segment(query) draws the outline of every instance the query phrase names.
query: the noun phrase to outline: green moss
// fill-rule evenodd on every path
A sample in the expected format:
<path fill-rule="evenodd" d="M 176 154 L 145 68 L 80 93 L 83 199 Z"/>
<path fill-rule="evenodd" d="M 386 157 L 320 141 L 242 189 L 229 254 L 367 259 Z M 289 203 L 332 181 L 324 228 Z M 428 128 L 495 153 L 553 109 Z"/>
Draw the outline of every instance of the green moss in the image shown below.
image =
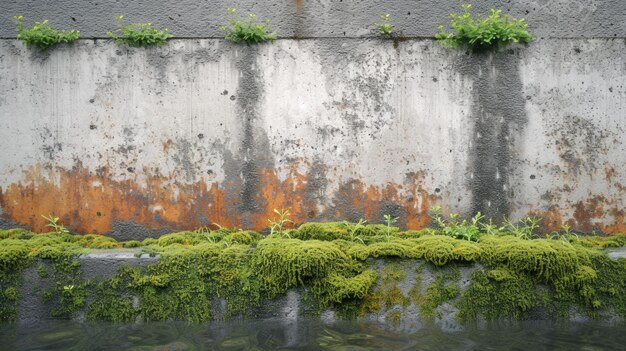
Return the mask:
<path fill-rule="evenodd" d="M 291 238 L 264 237 L 256 232 L 231 229 L 175 233 L 142 241 L 119 242 L 100 235 L 35 234 L 22 230 L 0 231 L 0 320 L 15 320 L 22 269 L 39 263 L 38 274 L 54 283 L 43 294 L 54 307 L 53 315 L 69 319 L 86 306 L 88 319 L 115 321 L 178 319 L 199 322 L 210 320 L 214 297 L 223 298 L 227 305 L 227 316 L 252 313 L 263 297 L 274 298 L 297 286 L 303 288 L 320 309 L 331 306 L 348 316 L 414 303 L 419 306 L 424 316 L 433 317 L 437 307 L 446 302 L 458 303 L 463 319 L 511 317 L 525 318 L 534 307 L 543 307 L 564 317 L 573 310 L 594 317 L 602 309 L 613 309 L 617 315 L 626 316 L 626 260 L 615 261 L 595 248 L 621 244 L 621 238 L 573 240 L 569 242 L 543 239 L 523 240 L 510 236 L 482 236 L 479 242 L 463 241 L 428 230 L 401 232 L 394 229 L 390 239 L 385 236 L 386 226 L 333 223 L 307 223 L 290 232 Z M 76 258 L 85 248 L 139 247 L 142 252 L 162 255 L 159 262 L 144 268 L 123 268 L 113 278 L 91 284 L 84 281 Z M 423 290 L 420 284 L 424 272 L 416 271 L 416 284 L 405 296 L 398 285 L 406 280 L 407 268 L 396 260 L 423 260 L 440 269 L 434 282 Z M 470 286 L 459 296 L 457 263 L 478 262 L 486 268 L 473 274 Z M 387 263 L 380 276 L 370 267 L 373 258 L 386 259 Z M 51 269 L 45 269 L 38 259 L 52 263 Z M 133 304 L 133 295 L 139 303 Z"/>
<path fill-rule="evenodd" d="M 382 241 L 386 241 L 386 236 L 387 229 L 386 225 L 380 224 L 367 224 L 365 225 L 347 222 L 328 222 L 324 223 L 312 222 L 302 224 L 298 229 L 289 231 L 289 236 L 294 239 L 307 240 L 316 240 L 325 241 L 342 240 L 351 241 L 357 237 L 366 243 Z M 390 231 L 393 236 L 401 235 L 398 227 L 391 227 Z"/>
<path fill-rule="evenodd" d="M 533 279 L 527 274 L 511 271 L 504 266 L 490 271 L 480 270 L 472 273 L 472 283 L 463 294 L 459 303 L 459 319 L 463 321 L 471 321 L 481 317 L 490 320 L 503 317 L 511 317 L 519 319 L 526 318 L 528 311 L 542 301 L 535 293 L 535 285 Z"/>
<path fill-rule="evenodd" d="M 445 236 L 428 235 L 420 237 L 416 239 L 394 239 L 388 242 L 380 242 L 365 246 L 354 246 L 350 248 L 349 254 L 358 259 L 364 260 L 369 257 L 394 257 L 410 259 L 423 259 L 437 266 L 442 266 L 448 263 L 458 261 L 474 261 L 478 259 L 482 252 L 481 248 L 476 243 L 460 240 Z"/>
<path fill-rule="evenodd" d="M 269 238 L 259 242 L 252 258 L 253 269 L 259 274 L 263 290 L 271 297 L 281 294 L 291 287 L 303 286 L 309 282 L 320 284 L 319 280 L 329 276 L 332 272 L 336 274 L 343 272 L 345 277 L 349 278 L 360 272 L 363 268 L 331 242 L 313 240 L 303 241 L 295 239 L 283 239 Z"/>
<path fill-rule="evenodd" d="M 450 269 L 437 271 L 435 280 L 427 287 L 425 295 L 419 305 L 421 314 L 426 318 L 433 318 L 435 315 L 435 309 L 442 304 L 456 298 L 459 294 L 460 290 L 458 286 L 458 282 L 460 275 L 458 268 L 454 267 Z"/>
<path fill-rule="evenodd" d="M 131 290 L 130 288 L 133 280 L 139 272 L 134 269 L 129 267 L 123 267 L 116 275 L 107 281 L 101 282 L 95 285 L 91 301 L 88 305 L 86 316 L 87 320 L 96 320 L 116 322 L 132 322 L 139 313 L 133 306 Z"/>
<path fill-rule="evenodd" d="M 101 249 L 108 249 L 119 248 L 123 246 L 112 238 L 101 235 L 89 234 L 81 236 L 79 241 L 82 246 L 86 248 Z"/>
<path fill-rule="evenodd" d="M 626 246 L 626 234 L 618 234 L 606 237 L 594 236 L 585 236 L 575 237 L 572 241 L 586 247 L 597 248 L 610 248 L 621 247 Z"/>
<path fill-rule="evenodd" d="M 338 222 L 321 223 L 311 222 L 302 224 L 298 229 L 289 231 L 289 236 L 294 239 L 307 240 L 312 240 L 331 241 L 339 239 L 349 240 L 349 236 L 348 229 L 344 223 Z"/>

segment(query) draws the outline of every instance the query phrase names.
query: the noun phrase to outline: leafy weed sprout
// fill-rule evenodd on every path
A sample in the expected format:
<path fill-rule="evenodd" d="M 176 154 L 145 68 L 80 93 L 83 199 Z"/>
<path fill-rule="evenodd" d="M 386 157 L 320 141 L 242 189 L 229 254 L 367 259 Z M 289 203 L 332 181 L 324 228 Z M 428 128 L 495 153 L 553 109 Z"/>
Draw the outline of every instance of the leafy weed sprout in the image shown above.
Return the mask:
<path fill-rule="evenodd" d="M 387 14 L 381 15 L 380 18 L 383 21 L 380 23 L 374 23 L 377 29 L 378 29 L 378 33 L 382 36 L 392 36 L 394 28 L 394 27 L 390 22 L 390 15 L 388 12 Z"/>
<path fill-rule="evenodd" d="M 244 42 L 250 44 L 255 44 L 269 41 L 272 42 L 277 38 L 277 32 L 269 32 L 268 28 L 269 20 L 265 20 L 260 23 L 256 23 L 256 15 L 252 13 L 248 14 L 247 20 L 239 20 L 235 17 L 236 9 L 234 8 L 229 8 L 228 11 L 230 19 L 229 24 L 220 26 L 220 28 L 225 34 L 225 39 L 235 43 L 239 43 Z"/>
<path fill-rule="evenodd" d="M 27 47 L 34 46 L 42 50 L 48 49 L 50 47 L 62 43 L 70 43 L 79 39 L 80 37 L 80 30 L 54 30 L 48 23 L 48 19 L 41 22 L 35 22 L 35 25 L 31 28 L 25 28 L 23 22 L 23 16 L 14 16 L 13 19 L 16 23 L 17 39 L 23 41 Z"/>
<path fill-rule="evenodd" d="M 167 28 L 160 30 L 153 27 L 152 23 L 141 23 L 123 24 L 123 20 L 124 16 L 118 16 L 116 19 L 119 28 L 113 31 L 109 31 L 107 34 L 119 45 L 126 45 L 132 47 L 138 47 L 159 46 L 164 45 L 166 41 L 172 37 Z"/>
<path fill-rule="evenodd" d="M 444 47 L 449 48 L 455 48 L 462 44 L 475 48 L 482 48 L 503 47 L 513 43 L 528 43 L 534 39 L 527 29 L 528 26 L 523 18 L 519 19 L 513 18 L 508 15 L 501 16 L 501 10 L 491 9 L 491 14 L 487 16 L 480 14 L 473 15 L 470 11 L 472 4 L 462 4 L 463 13 L 459 15 L 455 13 L 450 14 L 450 25 L 451 29 L 447 29 L 444 25 L 439 26 L 440 32 L 435 36 Z"/>
<path fill-rule="evenodd" d="M 385 236 L 387 241 L 389 241 L 391 238 L 391 226 L 397 222 L 399 218 L 397 217 L 393 217 L 389 214 L 385 214 L 384 216 L 386 225 L 386 229 Z"/>
<path fill-rule="evenodd" d="M 459 215 L 456 213 L 451 213 L 447 222 L 443 219 L 441 214 L 442 210 L 441 207 L 434 207 L 431 211 L 431 217 L 436 224 L 443 233 L 445 235 L 469 241 L 478 241 L 478 239 L 481 234 L 482 221 L 484 217 L 479 211 L 470 221 L 465 220 L 459 221 Z M 491 230 L 494 230 L 490 227 Z"/>
<path fill-rule="evenodd" d="M 350 241 L 355 242 L 360 242 L 361 244 L 365 244 L 361 237 L 357 234 L 360 230 L 364 228 L 367 223 L 367 221 L 363 219 L 358 219 L 360 220 L 356 223 L 352 223 L 345 221 L 343 222 L 346 227 L 349 228 L 349 233 Z"/>
<path fill-rule="evenodd" d="M 277 235 L 281 237 L 285 237 L 290 238 L 289 234 L 286 231 L 286 225 L 290 223 L 293 224 L 294 222 L 289 219 L 290 214 L 290 210 L 286 209 L 280 210 L 274 209 L 274 211 L 278 216 L 276 220 L 268 219 L 270 226 L 270 236 Z"/>
<path fill-rule="evenodd" d="M 53 229 L 53 233 L 65 234 L 69 234 L 70 232 L 69 231 L 63 224 L 59 223 L 60 218 L 56 216 L 50 215 L 47 216 L 43 215 L 41 216 L 46 220 L 47 224 L 45 226 Z"/>
<path fill-rule="evenodd" d="M 440 232 L 444 235 L 459 239 L 470 241 L 479 241 L 480 235 L 504 235 L 508 234 L 524 240 L 530 240 L 536 237 L 535 231 L 540 227 L 540 219 L 533 217 L 525 217 L 516 222 L 511 221 L 505 217 L 502 226 L 496 225 L 491 218 L 487 223 L 483 223 L 484 217 L 479 211 L 469 220 L 459 220 L 459 214 L 455 213 L 450 213 L 448 221 L 442 217 L 442 208 L 438 206 L 431 209 L 430 217 Z M 572 237 L 571 232 L 564 231 L 567 237 Z"/>
<path fill-rule="evenodd" d="M 504 221 L 504 230 L 521 239 L 528 240 L 532 239 L 534 235 L 535 230 L 539 227 L 540 219 L 533 217 L 527 217 L 523 218 L 516 222 L 512 222 L 505 218 Z"/>

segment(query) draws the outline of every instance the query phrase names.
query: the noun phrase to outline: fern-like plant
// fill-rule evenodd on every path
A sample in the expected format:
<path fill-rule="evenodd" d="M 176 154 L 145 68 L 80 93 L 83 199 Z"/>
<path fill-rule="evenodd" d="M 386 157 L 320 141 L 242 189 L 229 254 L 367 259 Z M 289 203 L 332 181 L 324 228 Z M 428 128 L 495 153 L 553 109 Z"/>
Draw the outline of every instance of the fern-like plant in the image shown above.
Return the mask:
<path fill-rule="evenodd" d="M 106 34 L 113 39 L 117 43 L 121 45 L 126 45 L 132 47 L 140 47 L 159 46 L 164 45 L 166 41 L 172 37 L 167 28 L 160 30 L 153 27 L 152 23 L 140 23 L 124 24 L 123 21 L 124 16 L 118 16 L 116 19 L 119 28 L 113 31 L 110 31 Z"/>
<path fill-rule="evenodd" d="M 527 29 L 528 26 L 523 18 L 519 19 L 513 18 L 508 15 L 503 15 L 501 10 L 492 9 L 490 15 L 472 14 L 470 11 L 472 4 L 462 4 L 463 14 L 458 14 L 454 13 L 450 15 L 450 28 L 447 28 L 443 25 L 439 26 L 440 32 L 435 35 L 436 39 L 446 48 L 455 48 L 460 45 L 464 44 L 477 49 L 484 48 L 492 48 L 503 47 L 513 43 L 528 43 L 534 39 Z"/>
<path fill-rule="evenodd" d="M 268 29 L 269 20 L 265 20 L 259 24 L 256 20 L 256 15 L 252 13 L 248 15 L 247 19 L 239 20 L 235 17 L 236 9 L 234 8 L 229 8 L 228 11 L 230 19 L 228 25 L 219 26 L 220 28 L 225 34 L 225 39 L 226 39 L 234 43 L 243 43 L 253 44 L 266 42 L 268 41 L 273 42 L 277 36 L 277 32 L 270 32 Z"/>
<path fill-rule="evenodd" d="M 35 22 L 35 25 L 31 28 L 25 28 L 23 22 L 23 16 L 14 16 L 13 19 L 17 25 L 16 30 L 18 34 L 16 39 L 23 41 L 27 47 L 34 46 L 42 50 L 48 49 L 50 47 L 62 43 L 70 43 L 79 39 L 80 37 L 80 30 L 54 30 L 48 23 L 48 19 L 41 22 Z"/>

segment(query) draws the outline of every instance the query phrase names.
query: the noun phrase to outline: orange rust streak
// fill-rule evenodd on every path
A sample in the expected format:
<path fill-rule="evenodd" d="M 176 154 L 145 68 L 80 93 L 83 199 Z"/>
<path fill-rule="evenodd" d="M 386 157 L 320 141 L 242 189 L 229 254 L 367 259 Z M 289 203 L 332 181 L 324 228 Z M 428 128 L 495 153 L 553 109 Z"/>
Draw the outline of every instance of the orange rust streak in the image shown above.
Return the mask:
<path fill-rule="evenodd" d="M 536 217 L 541 219 L 541 224 L 543 228 L 550 232 L 555 231 L 560 231 L 563 225 L 563 220 L 559 211 L 558 207 L 552 207 L 547 211 L 543 212 L 537 211 L 532 211 L 528 214 L 531 216 Z"/>
<path fill-rule="evenodd" d="M 589 233 L 598 228 L 602 232 L 608 234 L 626 233 L 626 214 L 624 210 L 619 208 L 615 200 L 609 200 L 600 195 L 594 196 L 585 201 L 580 201 L 574 204 L 570 210 L 573 210 L 573 217 L 565 220 L 558 207 L 554 207 L 545 212 L 537 211 L 531 211 L 529 214 L 543 219 L 542 223 L 547 231 L 558 231 L 562 229 L 563 224 L 569 225 L 572 229 Z M 611 206 L 608 210 L 604 209 Z"/>
<path fill-rule="evenodd" d="M 59 168 L 55 170 L 32 167 L 25 171 L 23 181 L 9 185 L 5 190 L 0 189 L 0 205 L 3 211 L 3 217 L 28 226 L 35 231 L 42 232 L 48 230 L 41 215 L 53 214 L 60 217 L 63 224 L 79 233 L 109 233 L 115 221 L 132 221 L 153 229 L 166 227 L 175 230 L 188 230 L 217 223 L 229 227 L 242 225 L 242 215 L 237 209 L 239 200 L 237 194 L 227 194 L 225 188 L 216 183 L 206 183 L 204 179 L 192 184 L 179 184 L 166 177 L 148 174 L 140 185 L 136 179 L 115 180 L 106 168 L 91 172 L 80 164 L 69 170 Z M 359 180 L 349 180 L 342 184 L 332 198 L 324 200 L 318 189 L 308 188 L 309 182 L 308 176 L 299 172 L 296 164 L 292 164 L 284 180 L 280 179 L 274 169 L 259 169 L 260 181 L 258 190 L 259 208 L 249 215 L 251 229 L 260 230 L 268 228 L 268 219 L 277 217 L 273 210 L 290 208 L 293 222 L 301 223 L 311 220 L 330 220 L 353 219 L 356 213 L 372 222 L 378 222 L 389 204 L 402 207 L 406 215 L 399 222 L 411 229 L 418 229 L 429 225 L 428 210 L 430 202 L 437 199 L 421 187 L 419 175 L 409 180 L 404 185 L 388 184 L 382 187 L 368 186 Z M 143 174 L 149 173 L 144 169 Z"/>
<path fill-rule="evenodd" d="M 174 190 L 174 186 L 157 176 L 149 176 L 144 187 L 140 187 L 134 180 L 115 181 L 110 179 L 110 174 L 105 170 L 96 175 L 78 165 L 71 170 L 47 171 L 48 177 L 44 177 L 44 171 L 39 167 L 32 167 L 26 172 L 24 181 L 10 186 L 0 194 L 0 204 L 4 212 L 4 216 L 18 223 L 28 225 L 32 230 L 40 232 L 46 231 L 45 222 L 41 215 L 53 214 L 60 217 L 62 222 L 77 232 L 105 233 L 111 231 L 113 220 L 132 220 L 150 228 L 167 227 L 174 229 L 190 229 L 217 222 L 223 225 L 231 225 L 238 221 L 237 215 L 228 214 L 224 200 L 224 191 L 214 184 L 208 189 L 204 181 L 191 185 L 178 186 L 178 196 Z M 208 217 L 209 223 L 201 220 Z"/>

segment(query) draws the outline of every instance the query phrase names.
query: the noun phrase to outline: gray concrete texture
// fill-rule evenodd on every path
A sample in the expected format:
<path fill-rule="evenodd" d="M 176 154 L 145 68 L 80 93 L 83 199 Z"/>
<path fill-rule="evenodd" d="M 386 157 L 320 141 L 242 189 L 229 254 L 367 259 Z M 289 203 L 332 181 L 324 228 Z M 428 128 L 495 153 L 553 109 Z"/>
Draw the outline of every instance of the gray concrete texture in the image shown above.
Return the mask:
<path fill-rule="evenodd" d="M 253 11 L 259 18 L 271 20 L 271 26 L 282 37 L 316 38 L 325 37 L 359 37 L 372 35 L 373 23 L 379 21 L 379 15 L 390 13 L 397 30 L 407 37 L 432 37 L 440 24 L 446 23 L 448 14 L 459 11 L 459 2 L 455 0 L 397 0 L 391 1 L 369 0 L 265 0 L 261 1 L 245 0 L 179 0 L 147 1 L 87 0 L 83 1 L 69 0 L 48 1 L 34 0 L 11 1 L 3 0 L 0 4 L 0 38 L 11 38 L 15 36 L 14 25 L 10 18 L 15 15 L 22 15 L 30 21 L 48 19 L 55 28 L 73 28 L 80 29 L 84 38 L 104 38 L 107 32 L 115 28 L 115 17 L 123 14 L 131 22 L 151 22 L 160 27 L 168 27 L 173 35 L 182 38 L 213 38 L 224 37 L 218 27 L 227 22 L 227 7 L 237 7 L 241 16 Z M 486 14 L 490 8 L 501 9 L 515 17 L 526 17 L 533 33 L 540 38 L 601 38 L 626 37 L 626 2 L 622 0 L 490 0 L 486 1 L 474 1 L 477 10 Z"/>
<path fill-rule="evenodd" d="M 170 231 L 217 224 L 262 230 L 275 209 L 290 208 L 295 222 L 340 219 L 382 221 L 384 213 L 398 216 L 402 227 L 423 228 L 429 224 L 428 209 L 434 205 L 468 216 L 478 211 L 494 218 L 540 216 L 549 231 L 567 224 L 579 231 L 625 232 L 626 150 L 626 43 L 621 39 L 548 39 L 498 52 L 478 53 L 443 49 L 433 40 L 336 39 L 286 40 L 258 46 L 239 46 L 217 39 L 174 40 L 159 48 L 126 50 L 107 40 L 83 41 L 42 53 L 27 49 L 18 40 L 0 40 L 0 214 L 4 226 L 25 225 L 37 231 L 46 230 L 41 214 L 53 213 L 75 232 L 107 233 L 121 239 L 142 238 Z"/>
<path fill-rule="evenodd" d="M 432 323 L 445 332 L 462 331 L 465 327 L 457 318 L 459 310 L 457 305 L 462 294 L 471 284 L 470 274 L 485 268 L 478 264 L 469 264 L 450 267 L 436 267 L 421 260 L 375 259 L 369 262 L 370 268 L 377 270 L 379 278 L 377 283 L 373 288 L 373 296 L 383 296 L 391 289 L 395 289 L 410 303 L 389 305 L 382 302 L 377 310 L 370 310 L 358 319 L 376 323 L 392 332 L 413 333 Z M 292 344 L 296 344 L 299 338 L 298 321 L 304 319 L 319 318 L 324 324 L 332 324 L 341 320 L 340 312 L 331 307 L 321 313 L 310 298 L 310 292 L 303 287 L 289 289 L 285 294 L 272 299 L 263 298 L 259 306 L 255 307 L 245 315 L 229 315 L 226 301 L 221 297 L 215 296 L 212 300 L 212 313 L 211 318 L 215 321 L 234 320 L 252 316 L 256 319 L 282 327 Z M 110 279 L 123 266 L 145 267 L 158 261 L 161 257 L 133 256 L 133 252 L 121 250 L 97 250 L 100 252 L 81 255 L 77 258 L 81 264 L 78 278 L 95 284 Z M 54 281 L 49 277 L 41 278 L 35 268 L 29 268 L 22 273 L 21 299 L 18 308 L 18 322 L 25 324 L 43 321 L 51 319 L 51 312 L 59 303 L 52 301 L 46 301 L 41 297 L 44 291 L 54 286 Z M 436 307 L 432 318 L 420 313 L 420 308 L 411 296 L 414 289 L 422 296 L 426 295 L 430 285 L 434 283 L 437 276 L 445 272 L 449 272 L 458 268 L 461 274 L 460 279 L 447 279 L 444 283 L 458 285 L 461 295 Z M 553 320 L 558 317 L 551 306 L 533 308 L 528 312 L 532 320 Z M 623 322 L 623 318 L 616 316 L 612 309 L 599 309 L 596 319 L 602 321 Z M 404 278 L 383 283 L 386 269 L 392 266 L 404 272 Z M 581 315 L 573 311 L 568 320 L 579 322 L 590 321 L 590 317 Z M 79 321 L 85 321 L 85 309 L 77 311 L 73 319 Z M 37 265 L 51 271 L 49 262 L 41 261 Z M 135 307 L 141 307 L 140 297 L 133 296 Z M 476 323 L 485 324 L 485 320 L 481 318 Z M 538 284 L 537 289 L 546 288 Z M 88 296 L 87 305 L 91 302 Z"/>

